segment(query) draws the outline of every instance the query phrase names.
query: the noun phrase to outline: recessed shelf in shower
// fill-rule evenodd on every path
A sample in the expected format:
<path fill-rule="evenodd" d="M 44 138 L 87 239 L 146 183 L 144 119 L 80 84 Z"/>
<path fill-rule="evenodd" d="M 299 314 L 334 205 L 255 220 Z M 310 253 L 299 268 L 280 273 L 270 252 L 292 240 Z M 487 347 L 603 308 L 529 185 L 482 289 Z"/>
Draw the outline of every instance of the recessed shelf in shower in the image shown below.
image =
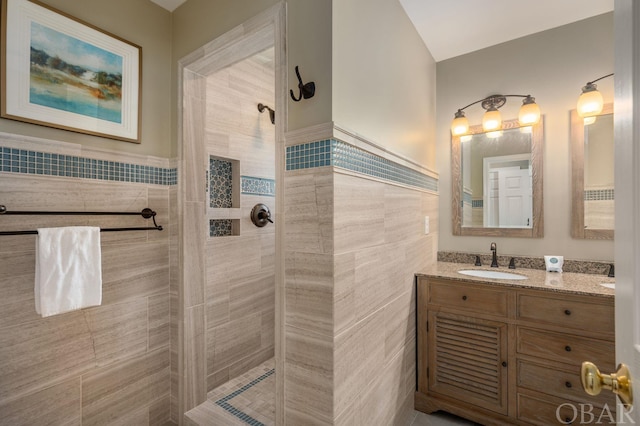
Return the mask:
<path fill-rule="evenodd" d="M 209 156 L 208 183 L 209 204 L 210 208 L 240 208 L 240 184 L 239 161 L 215 156 Z"/>
<path fill-rule="evenodd" d="M 213 237 L 236 236 L 240 235 L 240 193 L 241 189 L 239 161 L 227 158 L 210 155 L 209 157 L 207 186 L 208 190 L 208 222 L 209 236 Z"/>

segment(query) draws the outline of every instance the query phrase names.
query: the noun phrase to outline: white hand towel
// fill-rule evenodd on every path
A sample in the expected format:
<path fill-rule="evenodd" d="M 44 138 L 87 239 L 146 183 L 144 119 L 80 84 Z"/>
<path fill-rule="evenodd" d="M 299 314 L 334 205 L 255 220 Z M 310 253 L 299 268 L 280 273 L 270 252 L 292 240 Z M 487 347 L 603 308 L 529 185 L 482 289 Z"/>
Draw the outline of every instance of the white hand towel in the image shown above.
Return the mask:
<path fill-rule="evenodd" d="M 102 287 L 100 235 L 100 227 L 63 227 L 61 228 L 39 228 L 36 244 L 35 299 L 36 312 L 45 317 L 83 308 L 101 305 Z"/>

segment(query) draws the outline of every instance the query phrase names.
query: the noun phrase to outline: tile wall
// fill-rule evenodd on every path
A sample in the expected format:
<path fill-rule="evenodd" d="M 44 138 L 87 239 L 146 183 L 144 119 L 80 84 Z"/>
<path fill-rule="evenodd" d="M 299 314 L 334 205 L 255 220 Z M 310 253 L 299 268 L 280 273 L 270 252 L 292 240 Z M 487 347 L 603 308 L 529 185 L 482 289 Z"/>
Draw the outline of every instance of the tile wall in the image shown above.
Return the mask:
<path fill-rule="evenodd" d="M 436 261 L 437 231 L 424 236 L 424 216 L 430 216 L 431 230 L 438 230 L 437 177 L 406 166 L 401 162 L 337 139 L 330 139 L 329 145 L 345 147 L 338 166 L 334 150 L 328 158 L 317 159 L 336 167 L 323 166 L 314 159 L 308 161 L 294 155 L 288 156 L 284 185 L 286 233 L 285 246 L 286 301 L 285 408 L 286 421 L 291 424 L 351 425 L 356 424 L 403 424 L 412 410 L 415 385 L 415 344 L 414 273 Z M 328 142 L 320 141 L 288 146 L 287 153 L 324 147 Z M 376 164 L 387 164 L 396 174 L 376 171 Z M 364 168 L 360 160 L 367 157 Z"/>
<path fill-rule="evenodd" d="M 103 285 L 103 300 L 100 306 L 44 318 L 36 314 L 34 306 L 35 235 L 0 236 L 0 306 L 0 423 L 10 425 L 59 424 L 112 424 L 161 425 L 170 419 L 171 328 L 170 323 L 170 234 L 174 231 L 172 212 L 169 207 L 170 195 L 176 189 L 165 179 L 176 174 L 168 160 L 152 159 L 88 149 L 75 145 L 2 134 L 0 140 L 3 167 L 0 173 L 0 202 L 10 210 L 115 211 L 140 211 L 147 206 L 157 212 L 157 222 L 165 227 L 163 231 L 110 232 L 101 234 Z M 0 229 L 5 231 L 76 225 L 111 227 L 150 226 L 140 216 L 6 216 L 0 217 Z M 120 165 L 125 169 L 141 171 L 133 175 L 119 174 Z M 98 170 L 99 163 L 108 167 Z M 154 175 L 162 180 L 150 180 Z"/>

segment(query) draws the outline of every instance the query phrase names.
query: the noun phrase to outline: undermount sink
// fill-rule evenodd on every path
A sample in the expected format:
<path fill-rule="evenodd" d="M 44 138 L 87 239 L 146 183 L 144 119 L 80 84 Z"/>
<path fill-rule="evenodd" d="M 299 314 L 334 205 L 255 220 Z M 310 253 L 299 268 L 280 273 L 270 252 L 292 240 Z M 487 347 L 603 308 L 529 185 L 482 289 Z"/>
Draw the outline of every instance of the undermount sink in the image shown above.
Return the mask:
<path fill-rule="evenodd" d="M 600 285 L 607 288 L 614 289 L 615 289 L 615 283 L 601 283 Z"/>
<path fill-rule="evenodd" d="M 512 273 L 498 271 L 486 270 L 459 270 L 458 273 L 465 275 L 483 278 L 497 279 L 514 280 L 524 280 L 528 278 L 523 275 Z"/>

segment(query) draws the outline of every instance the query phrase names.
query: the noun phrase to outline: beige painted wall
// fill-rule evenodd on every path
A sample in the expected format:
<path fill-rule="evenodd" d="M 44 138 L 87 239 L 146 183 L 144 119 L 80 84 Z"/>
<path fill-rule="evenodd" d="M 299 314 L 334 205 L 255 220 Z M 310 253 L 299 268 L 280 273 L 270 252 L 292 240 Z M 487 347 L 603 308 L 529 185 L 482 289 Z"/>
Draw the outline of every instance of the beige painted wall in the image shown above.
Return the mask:
<path fill-rule="evenodd" d="M 613 14 L 609 13 L 505 43 L 437 63 L 437 154 L 440 177 L 440 251 L 488 252 L 491 241 L 497 241 L 499 254 L 541 256 L 546 254 L 563 255 L 571 259 L 614 260 L 613 243 L 609 241 L 576 240 L 570 237 L 571 186 L 570 175 L 570 110 L 574 109 L 582 86 L 588 81 L 613 72 Z M 452 236 L 451 227 L 451 185 L 450 124 L 456 109 L 494 93 L 519 94 L 532 94 L 540 106 L 545 119 L 544 177 L 545 237 L 540 239 L 494 238 Z M 502 109 L 503 119 L 516 119 L 520 102 L 512 97 Z M 613 102 L 613 78 L 599 81 L 598 86 L 606 102 Z M 478 105 L 466 110 L 471 124 L 480 124 L 483 111 Z"/>
<path fill-rule="evenodd" d="M 333 65 L 332 70 L 333 86 L 332 119 L 339 125 L 356 132 L 397 153 L 405 156 L 427 167 L 436 168 L 435 157 L 435 93 L 436 69 L 435 62 L 398 1 L 382 0 L 352 0 L 348 1 L 334 1 L 333 12 Z"/>
<path fill-rule="evenodd" d="M 297 81 L 293 67 L 298 65 L 304 82 L 314 81 L 316 85 L 316 94 L 312 99 L 295 102 L 288 98 L 288 118 L 287 131 L 331 121 L 331 0 L 288 0 L 287 5 L 287 43 L 289 88 L 298 96 Z M 275 0 L 226 0 L 213 2 L 209 0 L 189 0 L 173 12 L 173 38 L 172 67 L 175 74 L 177 61 L 181 58 L 261 12 L 279 2 Z M 174 123 L 176 119 L 177 93 L 176 82 L 172 81 L 172 119 Z M 175 134 L 172 146 L 172 153 L 177 154 Z"/>
<path fill-rule="evenodd" d="M 46 4 L 142 47 L 142 92 L 141 143 L 137 144 L 72 132 L 5 119 L 0 119 L 0 131 L 61 141 L 131 153 L 157 156 L 167 158 L 172 156 L 171 145 L 171 109 L 169 88 L 171 84 L 171 13 L 149 1 L 112 0 L 108 2 L 100 0 L 46 0 Z"/>

